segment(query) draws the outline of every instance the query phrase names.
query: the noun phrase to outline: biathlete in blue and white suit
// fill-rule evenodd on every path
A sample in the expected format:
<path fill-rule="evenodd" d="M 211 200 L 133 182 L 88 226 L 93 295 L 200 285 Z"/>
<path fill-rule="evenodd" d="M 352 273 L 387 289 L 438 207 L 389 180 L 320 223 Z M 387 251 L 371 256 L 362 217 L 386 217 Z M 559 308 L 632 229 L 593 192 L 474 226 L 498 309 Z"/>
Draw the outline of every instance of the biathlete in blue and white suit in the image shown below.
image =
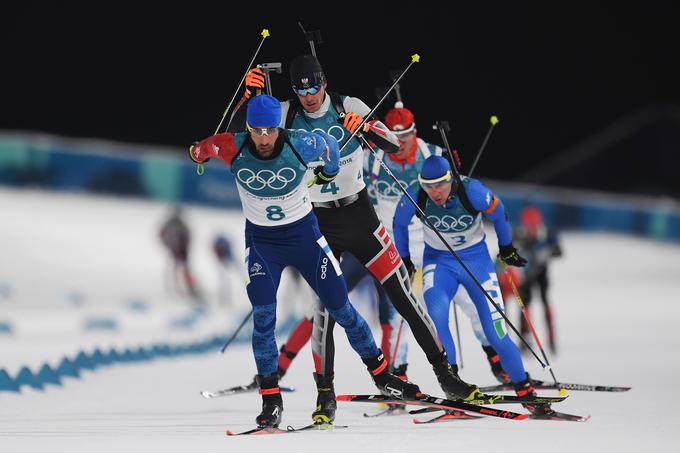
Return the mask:
<path fill-rule="evenodd" d="M 522 267 L 527 261 L 519 255 L 512 244 L 512 236 L 503 205 L 499 198 L 478 180 L 465 177 L 453 177 L 449 162 L 441 156 L 432 156 L 425 160 L 419 176 L 420 188 L 408 188 L 409 192 L 430 221 L 470 270 L 499 307 L 503 308 L 503 302 L 494 266 L 487 247 L 482 222 L 482 216 L 493 222 L 498 240 L 501 260 L 507 264 Z M 501 364 L 514 384 L 518 395 L 536 394 L 524 367 L 519 350 L 507 333 L 504 319 L 487 299 L 482 291 L 427 224 L 423 220 L 425 244 L 423 259 L 423 288 L 426 305 L 438 331 L 439 338 L 447 352 L 452 367 L 457 370 L 455 346 L 449 327 L 449 316 L 451 300 L 461 284 L 466 289 L 475 306 L 488 342 L 499 354 Z M 396 210 L 393 224 L 396 247 L 403 258 L 409 254 L 409 241 L 408 226 L 416 212 L 415 206 L 403 195 Z M 524 405 L 532 412 L 540 412 L 550 410 L 549 404 Z"/>
<path fill-rule="evenodd" d="M 247 132 L 218 134 L 205 139 L 190 149 L 190 156 L 198 164 L 216 156 L 225 162 L 235 177 L 246 220 L 245 232 L 248 273 L 247 293 L 253 308 L 253 331 L 252 344 L 263 402 L 262 413 L 255 418 L 259 426 L 278 426 L 283 408 L 278 382 L 277 366 L 278 352 L 274 332 L 276 321 L 276 295 L 282 270 L 287 266 L 295 267 L 317 294 L 323 304 L 333 317 L 345 330 L 351 345 L 367 366 L 377 386 L 383 391 L 389 390 L 397 397 L 414 398 L 420 392 L 416 385 L 401 380 L 388 372 L 386 362 L 375 342 L 367 324 L 350 303 L 339 265 L 320 230 L 310 202 L 305 173 L 309 162 L 321 159 L 324 163 L 315 175 L 317 183 L 329 183 L 339 171 L 339 156 L 337 140 L 323 132 L 315 133 L 278 129 L 281 113 L 279 100 L 267 95 L 261 95 L 249 100 L 247 111 Z"/>

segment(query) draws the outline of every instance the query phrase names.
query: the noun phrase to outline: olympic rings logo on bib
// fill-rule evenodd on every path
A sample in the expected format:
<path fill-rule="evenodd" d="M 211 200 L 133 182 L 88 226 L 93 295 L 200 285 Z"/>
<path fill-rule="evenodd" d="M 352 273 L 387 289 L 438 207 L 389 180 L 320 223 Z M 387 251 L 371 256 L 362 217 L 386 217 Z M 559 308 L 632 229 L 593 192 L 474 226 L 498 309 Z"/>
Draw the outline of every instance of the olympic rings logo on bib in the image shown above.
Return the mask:
<path fill-rule="evenodd" d="M 390 183 L 390 182 L 382 180 L 378 180 L 374 182 L 376 190 L 381 196 L 390 197 L 401 197 L 404 193 L 398 187 L 395 182 Z M 409 186 L 403 181 L 399 180 L 399 184 L 405 189 Z"/>
<path fill-rule="evenodd" d="M 265 169 L 261 170 L 256 173 L 252 170 L 247 168 L 240 169 L 236 175 L 239 182 L 253 191 L 259 191 L 266 187 L 275 190 L 281 190 L 289 183 L 294 181 L 297 176 L 297 172 L 292 167 L 284 167 L 275 172 L 271 170 Z"/>
<path fill-rule="evenodd" d="M 468 229 L 474 221 L 474 217 L 470 215 L 463 215 L 458 218 L 447 215 L 441 217 L 430 215 L 427 218 L 438 231 L 443 232 L 447 232 L 451 231 L 458 232 Z"/>

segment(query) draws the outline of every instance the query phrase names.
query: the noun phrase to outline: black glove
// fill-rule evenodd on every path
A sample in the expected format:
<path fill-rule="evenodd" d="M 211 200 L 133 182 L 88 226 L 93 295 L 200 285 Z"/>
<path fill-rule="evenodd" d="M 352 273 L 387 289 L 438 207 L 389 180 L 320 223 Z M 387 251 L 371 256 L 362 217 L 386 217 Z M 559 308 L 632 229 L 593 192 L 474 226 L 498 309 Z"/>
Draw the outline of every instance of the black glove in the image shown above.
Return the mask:
<path fill-rule="evenodd" d="M 558 245 L 556 244 L 551 247 L 551 257 L 561 257 L 563 254 L 561 247 Z"/>
<path fill-rule="evenodd" d="M 416 273 L 416 268 L 410 257 L 411 256 L 406 256 L 401 258 L 409 274 L 409 279 L 410 277 L 411 281 Z"/>
<path fill-rule="evenodd" d="M 502 245 L 499 246 L 499 257 L 501 261 L 508 265 L 519 267 L 524 267 L 528 261 L 524 258 L 518 254 L 517 250 L 511 242 L 510 244 L 504 246 Z"/>
<path fill-rule="evenodd" d="M 337 174 L 333 175 L 329 175 L 324 172 L 324 166 L 319 166 L 314 169 L 314 177 L 310 179 L 307 185 L 310 187 L 316 184 L 321 185 L 326 184 L 332 182 L 336 178 Z"/>

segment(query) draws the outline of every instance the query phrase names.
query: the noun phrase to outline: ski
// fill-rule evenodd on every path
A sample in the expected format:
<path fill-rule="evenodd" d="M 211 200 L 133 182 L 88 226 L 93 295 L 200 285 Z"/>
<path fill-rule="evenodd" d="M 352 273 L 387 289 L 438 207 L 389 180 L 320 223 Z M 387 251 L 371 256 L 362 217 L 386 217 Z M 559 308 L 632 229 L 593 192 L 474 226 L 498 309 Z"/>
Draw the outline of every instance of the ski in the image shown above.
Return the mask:
<path fill-rule="evenodd" d="M 477 405 L 500 404 L 515 404 L 513 403 L 525 404 L 529 403 L 534 404 L 538 404 L 545 403 L 549 404 L 558 403 L 563 401 L 569 396 L 560 396 L 552 397 L 540 396 L 536 397 L 532 396 L 521 397 L 514 395 L 500 395 L 484 394 L 472 400 L 459 400 L 460 402 Z M 398 403 L 390 403 L 393 404 L 400 404 Z"/>
<path fill-rule="evenodd" d="M 296 432 L 295 430 L 286 430 L 274 427 L 258 427 L 242 432 L 235 433 L 229 430 L 226 431 L 226 435 L 229 436 L 252 435 L 257 435 L 280 434 L 284 434 Z"/>
<path fill-rule="evenodd" d="M 250 383 L 249 385 L 244 385 L 232 387 L 230 388 L 212 391 L 202 391 L 201 394 L 204 398 L 209 399 L 233 395 L 258 391 L 259 387 Z M 280 386 L 280 390 L 283 392 L 294 392 L 296 388 Z"/>
<path fill-rule="evenodd" d="M 386 416 L 391 416 L 404 415 L 408 413 L 405 408 L 404 405 L 400 405 L 392 404 L 385 409 L 376 413 L 371 414 L 365 413 L 362 415 L 367 418 L 373 418 L 385 415 Z"/>
<path fill-rule="evenodd" d="M 567 421 L 584 422 L 590 419 L 591 417 L 590 415 L 584 416 L 570 414 L 559 412 L 553 411 L 547 414 L 530 414 L 529 418 L 537 420 Z"/>
<path fill-rule="evenodd" d="M 425 407 L 420 409 L 410 410 L 409 413 L 411 415 L 415 415 L 432 412 L 440 411 L 444 410 L 444 409 L 433 407 Z"/>
<path fill-rule="evenodd" d="M 340 429 L 349 428 L 349 426 L 345 425 L 337 425 L 330 423 L 314 423 L 307 425 L 300 428 L 295 428 L 288 425 L 288 430 L 295 432 L 298 431 L 307 431 L 311 430 L 320 431 L 328 431 L 336 429 Z"/>
<path fill-rule="evenodd" d="M 285 430 L 277 427 L 258 427 L 242 432 L 238 432 L 236 433 L 229 430 L 225 431 L 227 436 L 254 435 L 285 434 L 298 432 L 315 430 L 316 431 L 328 431 L 336 429 L 348 428 L 350 426 L 344 425 L 338 425 L 326 423 L 317 424 L 316 422 L 299 428 L 295 428 L 289 425 Z"/>
<path fill-rule="evenodd" d="M 546 403 L 550 404 L 562 402 L 568 397 L 568 395 L 562 396 L 528 396 L 522 397 L 514 395 L 502 395 L 482 394 L 481 396 L 471 400 L 465 400 L 465 402 L 478 405 L 491 404 L 535 403 Z"/>
<path fill-rule="evenodd" d="M 433 407 L 448 410 L 459 410 L 497 417 L 518 420 L 522 420 L 528 417 L 528 415 L 503 410 L 499 410 L 461 401 L 454 401 L 441 398 L 437 398 L 429 395 L 422 395 L 418 400 L 403 400 L 389 397 L 382 395 L 337 395 L 335 400 L 350 402 L 363 402 L 397 404 L 415 405 Z"/>
<path fill-rule="evenodd" d="M 557 390 L 563 388 L 567 390 L 582 391 L 613 392 L 624 392 L 630 390 L 632 387 L 606 386 L 569 383 L 552 383 L 545 381 L 531 379 L 535 389 L 553 389 Z M 492 392 L 510 390 L 514 390 L 514 387 L 512 383 L 501 384 L 483 387 L 480 387 L 480 391 L 485 392 Z"/>
<path fill-rule="evenodd" d="M 483 418 L 482 416 L 474 415 L 466 413 L 462 411 L 446 411 L 445 413 L 436 417 L 426 420 L 413 419 L 413 424 L 426 424 L 443 422 L 449 420 L 467 420 Z"/>

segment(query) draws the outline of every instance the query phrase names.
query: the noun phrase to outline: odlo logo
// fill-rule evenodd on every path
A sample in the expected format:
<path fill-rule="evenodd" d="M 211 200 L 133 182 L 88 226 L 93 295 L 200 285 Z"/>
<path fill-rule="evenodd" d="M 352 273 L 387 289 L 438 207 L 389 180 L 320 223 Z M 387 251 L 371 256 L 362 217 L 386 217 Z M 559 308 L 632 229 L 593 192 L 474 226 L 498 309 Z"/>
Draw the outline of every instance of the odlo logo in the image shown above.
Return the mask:
<path fill-rule="evenodd" d="M 320 277 L 321 279 L 325 279 L 326 278 L 327 270 L 328 258 L 324 257 L 322 261 L 321 269 L 321 273 Z"/>

